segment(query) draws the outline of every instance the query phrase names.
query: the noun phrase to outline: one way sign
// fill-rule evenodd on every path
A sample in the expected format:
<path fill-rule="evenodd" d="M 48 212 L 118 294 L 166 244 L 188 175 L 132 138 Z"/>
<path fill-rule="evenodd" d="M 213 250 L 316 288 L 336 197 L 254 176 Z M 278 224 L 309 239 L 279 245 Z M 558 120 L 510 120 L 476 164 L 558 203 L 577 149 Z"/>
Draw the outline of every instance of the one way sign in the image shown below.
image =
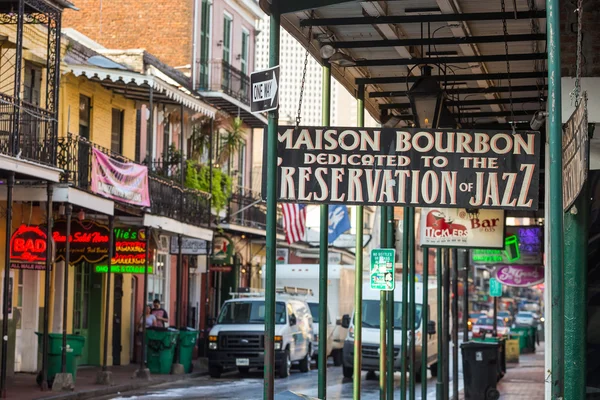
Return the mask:
<path fill-rule="evenodd" d="M 269 69 L 255 72 L 251 74 L 251 113 L 260 113 L 277 109 L 279 104 L 279 95 L 278 91 L 279 87 L 279 80 L 280 70 L 278 66 Z"/>

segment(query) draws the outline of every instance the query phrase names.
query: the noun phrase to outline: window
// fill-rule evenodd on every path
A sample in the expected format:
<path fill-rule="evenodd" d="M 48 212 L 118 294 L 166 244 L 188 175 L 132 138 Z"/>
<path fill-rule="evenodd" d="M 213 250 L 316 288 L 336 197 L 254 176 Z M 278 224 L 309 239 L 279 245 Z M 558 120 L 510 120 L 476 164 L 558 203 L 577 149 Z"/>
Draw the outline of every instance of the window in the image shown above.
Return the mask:
<path fill-rule="evenodd" d="M 250 35 L 249 33 L 246 29 L 242 29 L 242 36 L 241 63 L 241 70 L 243 74 L 248 75 L 248 65 L 249 43 Z"/>
<path fill-rule="evenodd" d="M 23 270 L 18 270 L 17 273 L 18 277 L 17 278 L 17 296 L 16 307 L 13 307 L 18 311 L 17 315 L 19 316 L 17 323 L 16 329 L 21 329 L 21 323 L 23 315 L 22 311 L 23 305 Z"/>
<path fill-rule="evenodd" d="M 121 154 L 122 152 L 123 126 L 124 115 L 124 111 L 114 108 L 112 110 L 112 116 L 111 139 L 111 152 Z"/>
<path fill-rule="evenodd" d="M 90 139 L 90 127 L 91 105 L 91 99 L 84 95 L 80 95 L 79 114 L 79 136 L 80 136 L 86 139 Z"/>
<path fill-rule="evenodd" d="M 242 187 L 244 186 L 245 169 L 246 159 L 246 146 L 245 141 L 240 147 L 238 151 L 238 164 L 237 168 L 238 172 L 238 185 Z"/>
<path fill-rule="evenodd" d="M 209 63 L 210 45 L 210 21 L 211 23 L 210 14 L 210 5 L 209 0 L 202 0 L 201 11 L 201 32 L 200 47 L 201 45 L 200 53 L 200 75 L 199 84 L 201 89 L 208 89 Z"/>
<path fill-rule="evenodd" d="M 25 101 L 36 106 L 40 106 L 40 98 L 42 79 L 42 69 L 26 61 L 24 71 L 23 99 Z"/>
<path fill-rule="evenodd" d="M 265 324 L 265 313 L 266 309 L 264 301 L 233 301 L 225 303 L 219 315 L 218 320 L 218 324 Z M 275 308 L 275 318 L 276 324 L 285 324 L 286 320 L 285 309 L 285 303 L 281 302 L 277 302 Z"/>
<path fill-rule="evenodd" d="M 157 252 L 155 256 L 155 264 L 154 273 L 148 275 L 148 292 L 147 303 L 150 304 L 156 299 L 160 301 L 164 309 L 168 309 L 168 301 L 165 301 L 166 295 L 166 273 L 169 267 L 169 254 Z"/>
<path fill-rule="evenodd" d="M 223 60 L 231 65 L 231 48 L 232 26 L 232 17 L 226 14 L 224 16 L 224 21 L 223 44 Z"/>

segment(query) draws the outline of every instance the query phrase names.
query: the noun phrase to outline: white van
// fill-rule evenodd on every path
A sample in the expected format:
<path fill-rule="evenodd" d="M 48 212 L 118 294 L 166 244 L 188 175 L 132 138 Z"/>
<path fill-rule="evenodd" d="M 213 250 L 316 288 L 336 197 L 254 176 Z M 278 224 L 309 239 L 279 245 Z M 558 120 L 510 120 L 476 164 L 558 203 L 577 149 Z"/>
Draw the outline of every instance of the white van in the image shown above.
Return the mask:
<path fill-rule="evenodd" d="M 239 294 L 239 298 L 227 300 L 223 305 L 215 326 L 210 330 L 208 360 L 210 377 L 219 378 L 225 369 L 238 368 L 241 373 L 245 373 L 251 368 L 264 368 L 265 338 L 265 299 L 263 294 L 251 293 L 249 294 Z M 289 376 L 292 364 L 297 363 L 301 372 L 309 372 L 312 360 L 313 324 L 311 312 L 304 298 L 283 293 L 278 293 L 276 297 L 275 314 L 275 366 L 279 377 L 284 378 Z"/>
<path fill-rule="evenodd" d="M 347 333 L 347 328 L 342 327 L 342 315 L 350 314 L 354 306 L 355 265 L 328 264 L 328 295 L 327 348 L 327 357 L 332 357 L 336 366 L 342 365 L 342 352 Z M 276 287 L 293 286 L 309 289 L 313 296 L 305 298 L 312 312 L 314 324 L 313 328 L 315 340 L 313 344 L 313 359 L 318 356 L 319 342 L 324 342 L 323 338 L 318 337 L 319 329 L 319 268 L 319 264 L 278 264 L 276 268 Z M 263 266 L 263 287 L 265 274 Z"/>
<path fill-rule="evenodd" d="M 379 371 L 380 333 L 380 291 L 372 290 L 369 284 L 363 284 L 362 318 L 362 371 Z M 437 318 L 437 285 L 430 281 L 429 286 L 428 300 L 429 306 L 428 336 L 425 340 L 427 347 L 427 363 L 433 377 L 437 375 L 437 338 L 435 322 Z M 415 283 L 416 308 L 415 313 L 415 334 L 416 338 L 415 355 L 415 376 L 417 382 L 421 380 L 421 359 L 423 339 L 422 303 L 423 289 L 423 283 Z M 397 280 L 394 295 L 394 368 L 397 372 L 401 370 L 401 360 L 400 356 L 402 336 L 402 292 L 401 281 Z M 344 324 L 349 326 L 348 335 L 344 344 L 343 357 L 343 376 L 352 379 L 353 373 L 354 339 L 354 318 L 347 315 L 344 319 Z M 409 364 L 407 356 L 407 368 Z"/>

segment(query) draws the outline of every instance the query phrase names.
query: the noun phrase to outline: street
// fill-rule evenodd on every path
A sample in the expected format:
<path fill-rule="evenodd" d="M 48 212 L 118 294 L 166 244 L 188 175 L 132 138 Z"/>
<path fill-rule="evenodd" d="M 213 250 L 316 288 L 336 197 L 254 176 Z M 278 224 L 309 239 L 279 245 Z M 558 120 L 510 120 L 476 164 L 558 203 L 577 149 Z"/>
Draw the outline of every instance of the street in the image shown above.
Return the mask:
<path fill-rule="evenodd" d="M 243 376 L 236 372 L 225 374 L 223 379 L 212 379 L 207 376 L 188 381 L 162 385 L 146 390 L 129 393 L 125 395 L 107 397 L 103 399 L 117 399 L 121 400 L 142 399 L 236 399 L 263 399 L 263 371 L 254 370 Z M 290 390 L 308 396 L 317 397 L 318 370 L 314 369 L 307 373 L 301 373 L 297 370 L 293 370 L 289 379 L 275 379 L 275 394 Z M 345 379 L 342 374 L 342 368 L 330 365 L 328 369 L 328 377 L 327 398 L 332 400 L 352 398 L 353 385 L 351 379 Z M 367 372 L 363 372 L 362 379 L 361 399 L 368 400 L 379 400 L 379 383 L 378 376 L 374 379 L 366 379 Z M 431 399 L 435 398 L 435 390 L 436 378 L 429 377 L 427 383 L 428 387 L 427 398 Z M 400 373 L 395 373 L 395 393 L 399 393 L 400 387 Z M 421 384 L 416 384 L 416 398 L 421 400 Z M 463 387 L 462 373 L 459 372 L 459 390 Z"/>

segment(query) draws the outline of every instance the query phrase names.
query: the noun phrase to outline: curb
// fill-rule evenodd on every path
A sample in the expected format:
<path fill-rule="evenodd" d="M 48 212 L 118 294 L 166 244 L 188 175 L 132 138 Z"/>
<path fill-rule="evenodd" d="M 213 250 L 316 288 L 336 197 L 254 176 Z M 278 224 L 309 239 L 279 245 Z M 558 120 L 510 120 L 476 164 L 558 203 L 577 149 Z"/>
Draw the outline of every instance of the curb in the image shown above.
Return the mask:
<path fill-rule="evenodd" d="M 154 387 L 166 383 L 172 383 L 184 381 L 208 375 L 208 371 L 182 375 L 181 379 L 174 379 L 156 378 L 152 377 L 150 381 L 140 381 L 124 384 L 98 388 L 99 389 L 91 389 L 78 392 L 63 393 L 51 396 L 40 397 L 37 399 L 52 400 L 81 400 L 94 398 L 119 393 L 124 393 L 144 388 Z M 134 382 L 135 378 L 131 378 Z"/>

